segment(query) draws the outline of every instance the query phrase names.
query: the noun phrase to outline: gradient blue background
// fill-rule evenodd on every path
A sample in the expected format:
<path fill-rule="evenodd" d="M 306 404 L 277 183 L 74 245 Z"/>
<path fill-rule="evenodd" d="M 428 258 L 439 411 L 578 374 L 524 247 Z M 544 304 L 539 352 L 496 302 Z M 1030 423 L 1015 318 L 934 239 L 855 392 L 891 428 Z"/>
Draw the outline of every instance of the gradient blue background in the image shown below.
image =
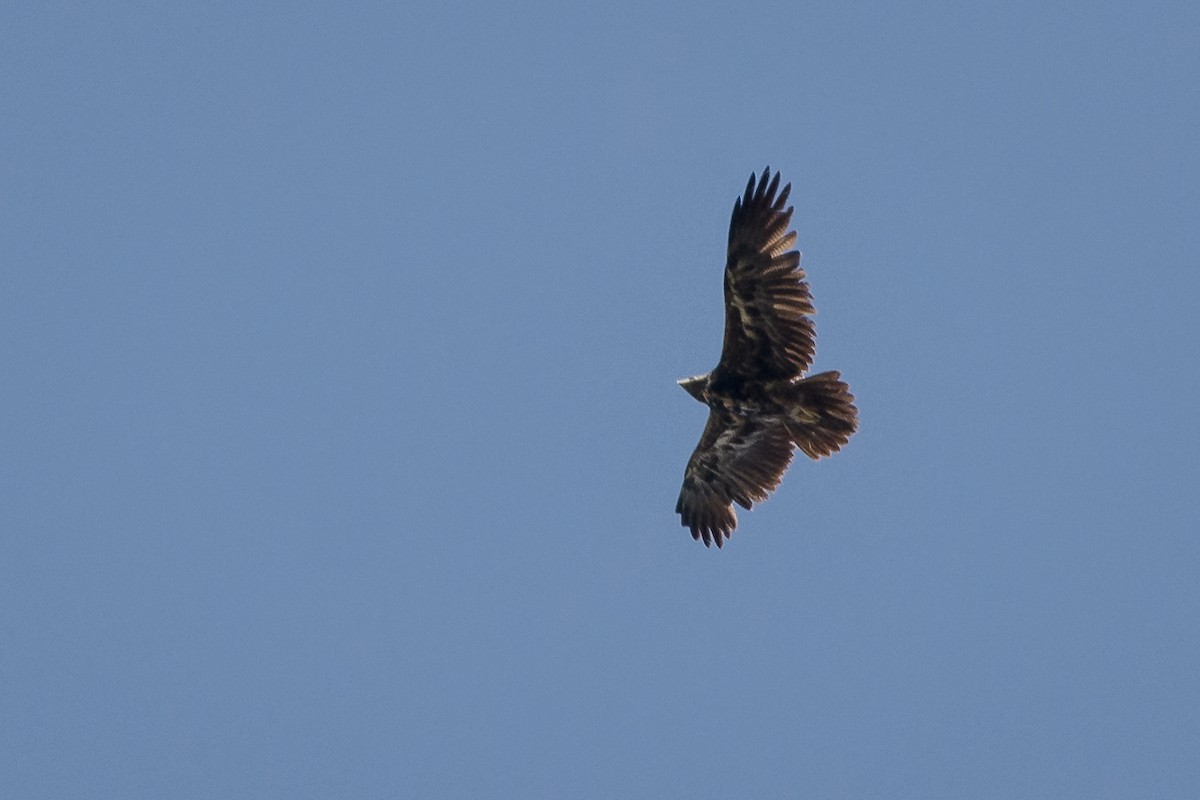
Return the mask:
<path fill-rule="evenodd" d="M 313 4 L 5 3 L 0 12 L 0 492 L 0 788 L 11 798 L 648 797 L 1180 798 L 1200 796 L 1200 324 L 1200 7 L 1193 3 L 644 4 Z M 673 382 L 715 364 L 722 330 L 721 267 L 730 208 L 750 173 L 769 163 L 794 183 L 795 218 L 819 313 L 817 369 L 841 369 L 859 398 L 863 426 L 844 453 L 818 464 L 798 460 L 772 500 L 748 514 L 723 553 L 695 544 L 672 513 L 680 478 L 706 413 Z"/>

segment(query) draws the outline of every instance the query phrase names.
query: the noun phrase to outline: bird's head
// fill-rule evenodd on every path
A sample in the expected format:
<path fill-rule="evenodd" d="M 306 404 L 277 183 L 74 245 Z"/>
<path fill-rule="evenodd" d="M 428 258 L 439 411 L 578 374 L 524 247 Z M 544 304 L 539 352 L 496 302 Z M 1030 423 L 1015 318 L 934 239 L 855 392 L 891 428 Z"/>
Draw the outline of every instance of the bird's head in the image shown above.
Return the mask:
<path fill-rule="evenodd" d="M 707 402 L 705 398 L 705 391 L 708 381 L 708 374 L 678 380 L 677 383 L 694 398 L 703 403 Z"/>

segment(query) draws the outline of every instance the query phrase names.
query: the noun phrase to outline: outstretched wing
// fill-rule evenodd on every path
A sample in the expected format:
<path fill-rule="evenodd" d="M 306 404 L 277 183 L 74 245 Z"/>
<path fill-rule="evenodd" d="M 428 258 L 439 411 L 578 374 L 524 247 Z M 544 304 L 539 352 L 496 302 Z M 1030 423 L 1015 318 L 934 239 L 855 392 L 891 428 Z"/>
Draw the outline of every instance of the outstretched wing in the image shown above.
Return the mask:
<path fill-rule="evenodd" d="M 749 510 L 755 501 L 761 501 L 778 486 L 792 456 L 792 442 L 781 418 L 774 416 L 736 416 L 712 409 L 700 441 L 688 463 L 676 510 L 681 516 L 681 524 L 691 529 L 692 536 L 710 546 L 714 541 L 720 548 L 736 526 L 736 515 L 731 504 L 735 502 Z"/>
<path fill-rule="evenodd" d="M 785 206 L 791 187 L 790 182 L 776 195 L 780 179 L 779 172 L 772 177 L 768 166 L 759 179 L 752 173 L 743 196 L 736 201 L 731 220 L 724 284 L 726 319 L 723 349 L 717 371 L 746 378 L 767 379 L 789 378 L 803 373 L 811 364 L 815 351 L 815 328 L 811 316 L 815 311 L 798 252 L 794 248 L 797 234 L 789 229 L 793 208 Z"/>

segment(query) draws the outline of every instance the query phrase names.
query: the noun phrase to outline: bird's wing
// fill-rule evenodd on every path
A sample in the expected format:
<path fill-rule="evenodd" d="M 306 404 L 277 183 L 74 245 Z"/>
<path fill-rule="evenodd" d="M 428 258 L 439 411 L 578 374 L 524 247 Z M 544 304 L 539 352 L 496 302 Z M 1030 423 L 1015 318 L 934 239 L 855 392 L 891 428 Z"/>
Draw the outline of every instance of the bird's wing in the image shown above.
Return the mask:
<path fill-rule="evenodd" d="M 815 311 L 798 252 L 794 248 L 797 234 L 789 229 L 793 208 L 785 206 L 791 187 L 790 182 L 776 195 L 781 176 L 765 168 L 758 182 L 752 173 L 743 196 L 736 201 L 731 220 L 724 284 L 726 319 L 723 350 L 716 372 L 758 379 L 790 378 L 802 373 L 811 365 L 815 351 L 815 328 L 811 316 Z"/>
<path fill-rule="evenodd" d="M 736 515 L 731 504 L 735 502 L 749 510 L 755 501 L 761 501 L 778 486 L 792 456 L 792 442 L 782 419 L 776 416 L 738 416 L 712 409 L 702 436 L 687 465 L 676 510 L 681 516 L 681 525 L 690 528 L 694 539 L 702 539 L 707 546 L 715 542 L 719 548 L 736 526 Z"/>

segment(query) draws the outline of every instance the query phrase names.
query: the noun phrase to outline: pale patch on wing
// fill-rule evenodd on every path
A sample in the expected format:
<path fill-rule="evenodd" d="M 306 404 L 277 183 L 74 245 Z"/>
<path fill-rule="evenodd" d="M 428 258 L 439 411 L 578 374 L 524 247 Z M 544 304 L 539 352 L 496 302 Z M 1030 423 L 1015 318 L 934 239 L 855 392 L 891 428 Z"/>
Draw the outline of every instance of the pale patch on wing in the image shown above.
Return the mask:
<path fill-rule="evenodd" d="M 744 331 L 745 336 L 750 339 L 758 339 L 756 327 L 753 323 L 754 321 L 747 308 L 747 304 L 740 295 L 734 294 L 729 299 L 729 306 L 733 308 Z"/>

